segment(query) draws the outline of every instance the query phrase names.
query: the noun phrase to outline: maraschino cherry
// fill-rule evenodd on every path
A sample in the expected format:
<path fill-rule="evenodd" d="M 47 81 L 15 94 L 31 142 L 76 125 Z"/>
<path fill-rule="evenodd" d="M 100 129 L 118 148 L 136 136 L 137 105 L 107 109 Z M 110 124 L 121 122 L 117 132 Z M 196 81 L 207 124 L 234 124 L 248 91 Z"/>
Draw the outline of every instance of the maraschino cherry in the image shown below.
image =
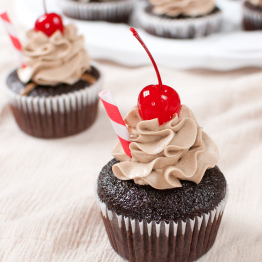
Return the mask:
<path fill-rule="evenodd" d="M 46 11 L 46 7 L 45 2 L 44 0 L 45 13 L 44 15 L 37 19 L 37 20 L 35 23 L 35 28 L 34 28 L 37 33 L 37 31 L 41 31 L 44 33 L 49 37 L 58 30 L 60 30 L 62 34 L 64 29 L 64 28 L 61 16 L 55 13 L 47 13 Z"/>
<path fill-rule="evenodd" d="M 149 120 L 153 119 L 158 118 L 159 126 L 169 121 L 173 118 L 175 113 L 179 115 L 181 108 L 181 104 L 179 96 L 176 91 L 172 88 L 168 86 L 162 84 L 162 81 L 156 64 L 150 52 L 142 40 L 137 32 L 134 28 L 130 28 L 130 30 L 137 39 L 139 41 L 146 51 L 151 60 L 156 72 L 158 80 L 158 85 L 149 85 L 144 88 L 140 93 L 138 99 L 138 108 L 140 116 L 143 120 Z"/>

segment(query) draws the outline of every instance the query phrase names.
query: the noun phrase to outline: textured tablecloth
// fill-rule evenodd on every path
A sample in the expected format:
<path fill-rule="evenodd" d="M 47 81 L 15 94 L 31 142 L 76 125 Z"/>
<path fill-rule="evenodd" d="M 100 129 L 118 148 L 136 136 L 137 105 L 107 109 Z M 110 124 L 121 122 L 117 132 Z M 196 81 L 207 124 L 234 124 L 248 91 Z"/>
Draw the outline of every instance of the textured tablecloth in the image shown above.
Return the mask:
<path fill-rule="evenodd" d="M 99 116 L 95 124 L 87 131 L 72 137 L 54 140 L 44 140 L 31 137 L 20 131 L 6 103 L 2 87 L 0 93 L 0 261 L 8 262 L 117 262 L 124 261 L 111 249 L 94 196 L 94 186 L 100 170 L 112 157 L 110 153 L 117 139 L 106 114 L 101 105 Z M 217 143 L 220 153 L 219 166 L 226 176 L 230 190 L 228 201 L 216 242 L 210 251 L 198 261 L 203 262 L 262 262 L 262 111 L 262 69 L 246 69 L 225 73 L 202 70 L 177 71 L 161 67 L 160 69 L 164 83 L 175 88 L 180 95 L 182 102 L 191 108 L 201 126 Z M 128 68 L 106 62 L 101 62 L 105 77 L 104 89 L 111 89 L 123 116 L 136 103 L 139 92 L 146 85 L 156 83 L 156 77 L 152 67 Z M 13 50 L 3 28 L 0 23 L 0 81 L 3 86 L 6 75 L 18 64 L 17 55 Z M 1 0 L 0 9 L 8 7 L 15 23 L 11 1 Z M 17 23 L 15 25 L 21 36 L 25 31 Z"/>

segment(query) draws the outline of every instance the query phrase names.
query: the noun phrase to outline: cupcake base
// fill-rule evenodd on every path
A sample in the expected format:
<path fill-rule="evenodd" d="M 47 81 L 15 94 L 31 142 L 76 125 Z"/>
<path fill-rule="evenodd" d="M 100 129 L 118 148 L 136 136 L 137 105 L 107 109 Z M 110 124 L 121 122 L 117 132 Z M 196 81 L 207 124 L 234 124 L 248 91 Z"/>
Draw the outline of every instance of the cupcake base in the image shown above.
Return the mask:
<path fill-rule="evenodd" d="M 120 180 L 116 178 L 112 172 L 112 166 L 118 161 L 114 159 L 104 166 L 99 175 L 97 183 L 96 197 L 110 242 L 114 250 L 121 256 L 131 262 L 190 262 L 196 260 L 208 251 L 212 246 L 216 237 L 226 203 L 227 189 L 226 181 L 224 176 L 217 166 L 206 171 L 200 183 L 196 184 L 190 181 L 180 180 L 183 187 L 163 190 L 158 190 L 146 185 L 143 186 L 136 184 L 131 180 Z"/>
<path fill-rule="evenodd" d="M 250 2 L 246 1 L 243 6 L 243 25 L 244 29 L 248 31 L 257 30 L 262 30 L 262 8 L 257 7 L 251 4 Z"/>
<path fill-rule="evenodd" d="M 220 224 L 222 218 L 226 200 L 225 197 L 216 208 L 200 217 L 196 216 L 192 219 L 165 222 L 156 223 L 155 220 L 149 223 L 145 220 L 140 221 L 136 219 L 119 215 L 112 211 L 108 210 L 106 204 L 99 201 L 102 218 L 111 244 L 114 250 L 122 257 L 131 262 L 169 262 L 178 261 L 189 262 L 194 261 L 209 251 L 214 243 Z"/>
<path fill-rule="evenodd" d="M 205 16 L 193 18 L 184 17 L 180 18 L 173 18 L 165 16 L 160 16 L 156 15 L 149 11 L 149 7 L 139 7 L 137 14 L 138 20 L 142 28 L 149 33 L 156 36 L 167 38 L 188 39 L 193 38 L 197 38 L 205 36 L 219 31 L 222 18 L 222 12 L 217 8 L 211 13 Z"/>
<path fill-rule="evenodd" d="M 105 21 L 115 23 L 127 23 L 129 19 L 131 13 L 133 9 L 133 0 L 120 0 L 101 2 L 79 2 L 71 0 L 60 0 L 60 4 L 62 11 L 66 16 L 71 17 L 77 19 L 93 21 Z"/>
<path fill-rule="evenodd" d="M 23 100 L 19 103 L 15 105 L 13 104 L 11 105 L 11 109 L 17 123 L 21 130 L 30 135 L 35 137 L 42 138 L 60 138 L 69 136 L 77 134 L 85 130 L 91 126 L 95 121 L 97 116 L 98 100 L 94 101 L 92 104 L 84 106 L 78 106 L 74 111 L 72 107 L 65 111 L 64 104 L 67 99 L 62 99 L 65 101 L 52 101 L 48 99 L 40 100 L 42 99 L 34 100 L 27 99 L 27 101 Z M 51 107 L 47 105 L 52 103 L 54 104 Z M 46 112 L 50 109 L 50 113 Z M 54 110 L 55 107 L 58 110 Z"/>
<path fill-rule="evenodd" d="M 79 133 L 85 130 L 93 124 L 97 116 L 98 106 L 98 94 L 102 88 L 102 76 L 99 72 L 99 77 L 95 83 L 82 89 L 64 94 L 52 96 L 43 96 L 35 94 L 34 95 L 21 96 L 8 87 L 6 89 L 8 100 L 16 121 L 21 130 L 30 135 L 41 138 L 61 138 Z"/>

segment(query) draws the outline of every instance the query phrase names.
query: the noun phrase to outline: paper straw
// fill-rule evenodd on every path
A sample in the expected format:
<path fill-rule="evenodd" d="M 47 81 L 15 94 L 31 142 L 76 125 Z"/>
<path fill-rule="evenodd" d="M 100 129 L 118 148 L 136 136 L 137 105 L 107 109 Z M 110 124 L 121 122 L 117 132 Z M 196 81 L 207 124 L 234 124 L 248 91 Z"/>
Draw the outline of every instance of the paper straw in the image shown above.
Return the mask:
<path fill-rule="evenodd" d="M 130 149 L 129 150 L 130 140 L 129 133 L 123 119 L 110 91 L 111 90 L 104 90 L 99 93 L 99 96 L 104 106 L 109 118 L 116 133 L 123 148 L 123 149 L 128 156 L 132 157 Z"/>
<path fill-rule="evenodd" d="M 1 19 L 11 40 L 14 47 L 17 51 L 18 52 L 22 67 L 26 67 L 26 65 L 23 60 L 22 47 L 22 46 L 16 34 L 14 27 L 11 22 L 7 13 L 8 12 L 4 12 L 0 14 Z"/>

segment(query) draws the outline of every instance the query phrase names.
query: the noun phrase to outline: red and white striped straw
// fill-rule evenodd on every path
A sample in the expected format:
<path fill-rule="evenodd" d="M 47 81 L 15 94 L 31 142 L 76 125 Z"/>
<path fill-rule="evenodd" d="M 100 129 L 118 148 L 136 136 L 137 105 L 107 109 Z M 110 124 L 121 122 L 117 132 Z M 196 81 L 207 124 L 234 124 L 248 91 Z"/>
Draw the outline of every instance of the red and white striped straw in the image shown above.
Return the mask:
<path fill-rule="evenodd" d="M 99 96 L 104 106 L 110 120 L 115 131 L 124 150 L 126 154 L 132 158 L 131 152 L 129 148 L 130 143 L 129 138 L 129 133 L 123 119 L 110 91 L 111 90 L 104 90 L 99 93 Z"/>
<path fill-rule="evenodd" d="M 5 13 L 1 13 L 0 16 L 6 29 L 9 36 L 11 40 L 14 47 L 17 51 L 18 52 L 22 67 L 26 67 L 26 64 L 24 63 L 22 51 L 22 46 L 16 34 L 14 27 L 11 22 L 7 13 L 8 12 L 3 12 Z"/>

